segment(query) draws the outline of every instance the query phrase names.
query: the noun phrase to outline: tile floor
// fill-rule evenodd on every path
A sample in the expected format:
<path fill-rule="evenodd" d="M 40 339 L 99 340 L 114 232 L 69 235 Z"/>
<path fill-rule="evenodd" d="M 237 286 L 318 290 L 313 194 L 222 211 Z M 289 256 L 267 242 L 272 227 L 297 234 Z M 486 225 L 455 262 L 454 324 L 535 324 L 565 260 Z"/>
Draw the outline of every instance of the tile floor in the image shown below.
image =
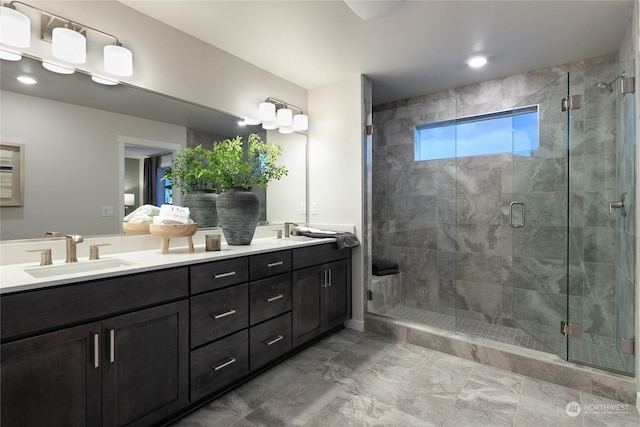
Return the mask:
<path fill-rule="evenodd" d="M 277 426 L 305 425 L 310 426 L 484 426 L 585 426 L 640 426 L 640 416 L 635 408 L 606 399 L 409 344 L 391 341 L 373 334 L 344 329 L 332 335 L 175 423 L 170 427 Z"/>

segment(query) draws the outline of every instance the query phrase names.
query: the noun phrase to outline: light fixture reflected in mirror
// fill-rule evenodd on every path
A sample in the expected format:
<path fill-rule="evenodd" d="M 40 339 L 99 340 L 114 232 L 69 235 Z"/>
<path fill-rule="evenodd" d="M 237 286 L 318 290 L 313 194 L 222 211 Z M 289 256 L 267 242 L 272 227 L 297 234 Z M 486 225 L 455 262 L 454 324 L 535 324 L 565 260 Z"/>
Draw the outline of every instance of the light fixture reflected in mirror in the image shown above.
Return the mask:
<path fill-rule="evenodd" d="M 291 133 L 295 131 L 304 131 L 308 130 L 308 116 L 304 114 L 301 108 L 270 97 L 259 105 L 259 121 L 262 125 L 263 129 L 269 130 L 280 129 L 280 133 Z M 293 115 L 293 110 L 297 110 L 297 114 Z"/>
<path fill-rule="evenodd" d="M 103 51 L 104 53 L 104 67 L 106 72 L 113 75 L 126 77 L 133 75 L 133 69 L 132 54 L 130 50 L 125 48 L 120 45 L 109 45 L 104 47 Z"/>
<path fill-rule="evenodd" d="M 120 83 L 116 80 L 94 75 L 92 75 L 91 78 L 94 82 L 105 85 L 109 85 L 112 86 L 117 85 Z"/>
<path fill-rule="evenodd" d="M 0 59 L 4 60 L 13 61 L 19 61 L 22 59 L 22 55 L 7 50 L 1 49 L 0 50 Z"/>
<path fill-rule="evenodd" d="M 72 68 L 65 67 L 58 64 L 50 63 L 52 62 L 43 61 L 42 64 L 43 68 L 56 73 L 70 75 L 68 74 L 72 74 L 76 71 Z"/>

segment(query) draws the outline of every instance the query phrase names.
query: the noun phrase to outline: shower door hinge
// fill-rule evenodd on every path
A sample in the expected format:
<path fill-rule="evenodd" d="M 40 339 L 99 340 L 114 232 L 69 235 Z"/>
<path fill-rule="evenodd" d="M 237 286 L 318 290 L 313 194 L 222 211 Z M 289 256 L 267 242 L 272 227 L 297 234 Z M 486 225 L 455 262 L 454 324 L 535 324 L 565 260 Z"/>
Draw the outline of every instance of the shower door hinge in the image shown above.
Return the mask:
<path fill-rule="evenodd" d="M 374 131 L 373 130 L 373 125 L 366 125 L 365 130 L 365 135 L 373 135 Z"/>
<path fill-rule="evenodd" d="M 629 77 L 627 78 L 623 78 L 621 81 L 621 93 L 623 94 L 630 93 L 634 93 L 635 91 L 635 78 L 633 77 Z"/>
<path fill-rule="evenodd" d="M 561 105 L 562 109 L 563 112 L 569 110 L 576 110 L 581 108 L 581 100 L 582 96 L 580 95 L 574 95 L 562 99 Z"/>
<path fill-rule="evenodd" d="M 367 300 L 369 301 L 373 300 L 373 292 L 371 290 L 367 290 Z"/>
<path fill-rule="evenodd" d="M 634 348 L 635 340 L 632 338 L 621 338 L 620 347 L 620 351 L 624 354 L 629 354 L 633 355 L 635 353 Z"/>
<path fill-rule="evenodd" d="M 580 338 L 581 333 L 580 332 L 580 325 L 576 323 L 570 323 L 563 321 L 561 321 L 561 332 L 563 335 L 568 336 L 574 338 Z"/>

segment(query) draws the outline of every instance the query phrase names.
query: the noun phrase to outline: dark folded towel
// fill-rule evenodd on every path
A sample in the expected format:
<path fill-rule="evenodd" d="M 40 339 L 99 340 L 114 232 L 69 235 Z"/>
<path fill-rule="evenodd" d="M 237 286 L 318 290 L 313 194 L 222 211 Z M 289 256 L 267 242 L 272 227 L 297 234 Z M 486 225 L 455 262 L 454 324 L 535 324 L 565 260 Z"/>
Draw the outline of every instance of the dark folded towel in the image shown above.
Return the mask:
<path fill-rule="evenodd" d="M 353 233 L 347 232 L 338 232 L 335 234 L 331 234 L 299 230 L 297 233 L 299 235 L 315 238 L 336 238 L 337 249 L 341 249 L 355 247 L 361 245 L 358 239 Z"/>
<path fill-rule="evenodd" d="M 398 274 L 400 270 L 396 269 L 383 269 L 381 270 L 377 270 L 373 271 L 373 274 L 377 276 L 382 276 L 387 275 Z"/>
<path fill-rule="evenodd" d="M 399 265 L 396 262 L 384 259 L 374 258 L 373 257 L 372 263 L 372 267 L 374 271 L 380 270 L 393 269 L 399 269 Z"/>

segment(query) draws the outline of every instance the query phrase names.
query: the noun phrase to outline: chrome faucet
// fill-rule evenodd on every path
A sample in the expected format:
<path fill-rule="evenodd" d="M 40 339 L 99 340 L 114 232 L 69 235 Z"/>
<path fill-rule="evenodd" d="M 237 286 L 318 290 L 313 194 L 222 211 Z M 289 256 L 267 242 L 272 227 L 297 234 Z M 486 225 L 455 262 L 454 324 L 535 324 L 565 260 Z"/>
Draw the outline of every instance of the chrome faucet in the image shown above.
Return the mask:
<path fill-rule="evenodd" d="M 83 237 L 80 235 L 66 235 L 66 263 L 72 263 L 77 262 L 76 251 L 76 244 L 83 242 Z"/>
<path fill-rule="evenodd" d="M 289 222 L 285 222 L 285 229 L 284 236 L 285 238 L 289 238 L 292 234 L 293 231 L 295 231 L 291 228 L 299 225 L 297 223 Z"/>

